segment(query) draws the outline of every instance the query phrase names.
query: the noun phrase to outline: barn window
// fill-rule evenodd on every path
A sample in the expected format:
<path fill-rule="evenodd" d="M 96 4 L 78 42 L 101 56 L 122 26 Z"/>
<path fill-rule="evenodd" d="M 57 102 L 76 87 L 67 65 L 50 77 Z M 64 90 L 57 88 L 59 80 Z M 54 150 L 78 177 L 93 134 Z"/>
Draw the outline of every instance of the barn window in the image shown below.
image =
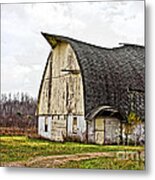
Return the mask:
<path fill-rule="evenodd" d="M 48 120 L 49 119 L 45 118 L 45 125 L 44 129 L 45 127 L 45 132 L 48 132 Z"/>
<path fill-rule="evenodd" d="M 73 128 L 72 129 L 74 134 L 78 133 L 77 132 L 77 117 L 74 117 L 73 120 L 73 127 L 72 125 Z"/>

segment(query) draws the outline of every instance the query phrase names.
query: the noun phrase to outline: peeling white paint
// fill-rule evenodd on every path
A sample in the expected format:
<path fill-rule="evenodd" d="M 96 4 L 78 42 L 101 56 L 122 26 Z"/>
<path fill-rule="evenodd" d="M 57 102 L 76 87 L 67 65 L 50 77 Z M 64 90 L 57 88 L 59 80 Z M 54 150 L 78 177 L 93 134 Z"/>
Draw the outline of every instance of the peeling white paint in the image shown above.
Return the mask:
<path fill-rule="evenodd" d="M 89 143 L 104 144 L 113 144 L 111 143 L 119 144 L 120 140 L 120 120 L 114 117 L 102 117 L 104 124 L 103 123 L 104 127 L 101 131 L 101 129 L 98 131 L 95 126 L 96 126 L 95 122 L 96 124 L 97 117 L 91 121 L 88 122 L 88 141 Z"/>
<path fill-rule="evenodd" d="M 94 143 L 95 141 L 95 135 L 94 124 L 94 120 L 90 121 L 88 123 L 88 142 L 90 143 Z"/>
<path fill-rule="evenodd" d="M 55 120 L 56 116 L 47 117 L 48 123 L 48 130 L 49 131 L 45 132 L 45 116 L 40 116 L 38 119 L 38 134 L 45 138 L 47 138 L 56 141 L 63 141 L 62 133 L 62 129 L 65 133 L 66 136 L 66 133 L 62 127 L 60 125 L 61 120 L 56 119 L 56 122 Z M 86 122 L 84 118 L 84 116 L 77 116 L 69 115 L 67 119 L 67 125 L 68 129 L 67 130 L 67 134 L 70 136 L 78 136 L 83 140 L 85 131 L 86 133 Z M 77 119 L 77 133 L 74 133 L 73 130 L 73 118 L 76 117 Z M 60 127 L 60 129 L 59 129 L 55 126 L 59 125 Z M 54 123 L 57 122 L 57 125 Z"/>
<path fill-rule="evenodd" d="M 38 119 L 38 134 L 41 135 L 41 136 L 46 138 L 51 139 L 51 124 L 52 126 L 51 122 L 52 118 L 51 117 L 47 117 L 47 120 L 48 128 L 46 133 L 45 130 L 45 119 L 46 117 L 44 116 L 40 116 Z"/>
<path fill-rule="evenodd" d="M 83 139 L 83 135 L 86 131 L 86 122 L 84 118 L 84 116 L 79 116 L 69 115 L 68 118 L 68 135 L 73 136 L 71 135 L 76 135 L 80 137 L 82 138 L 80 139 Z M 77 134 L 73 133 L 73 118 L 76 117 L 77 119 Z"/>

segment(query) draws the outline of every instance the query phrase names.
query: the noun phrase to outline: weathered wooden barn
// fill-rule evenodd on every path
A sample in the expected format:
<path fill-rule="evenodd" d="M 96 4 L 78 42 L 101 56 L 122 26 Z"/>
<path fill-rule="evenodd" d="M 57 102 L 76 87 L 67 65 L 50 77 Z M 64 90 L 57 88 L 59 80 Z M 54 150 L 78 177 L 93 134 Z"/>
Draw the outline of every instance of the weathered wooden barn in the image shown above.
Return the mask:
<path fill-rule="evenodd" d="M 123 44 L 119 47 L 113 48 L 103 48 L 66 37 L 42 33 L 51 46 L 51 51 L 49 55 L 43 75 L 39 92 L 37 113 L 38 117 L 38 133 L 42 136 L 50 139 L 54 141 L 62 141 L 69 136 L 79 136 L 83 141 L 85 136 L 89 142 L 100 144 L 111 144 L 120 143 L 122 136 L 122 123 L 126 122 L 128 116 L 130 112 L 135 112 L 140 118 L 144 120 L 144 69 L 144 47 L 139 45 Z"/>

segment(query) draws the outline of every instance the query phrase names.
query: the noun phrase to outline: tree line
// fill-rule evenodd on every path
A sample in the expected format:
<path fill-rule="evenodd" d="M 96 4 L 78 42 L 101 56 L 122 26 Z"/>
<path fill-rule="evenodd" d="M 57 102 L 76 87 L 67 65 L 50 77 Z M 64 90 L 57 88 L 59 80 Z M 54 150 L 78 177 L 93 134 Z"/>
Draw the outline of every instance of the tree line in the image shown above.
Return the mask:
<path fill-rule="evenodd" d="M 8 93 L 10 94 L 1 94 L 0 105 L 0 127 L 9 127 L 26 128 L 33 128 L 37 127 L 37 120 L 35 115 L 37 104 L 37 100 L 26 93 L 19 93 L 19 92 L 15 94 Z"/>

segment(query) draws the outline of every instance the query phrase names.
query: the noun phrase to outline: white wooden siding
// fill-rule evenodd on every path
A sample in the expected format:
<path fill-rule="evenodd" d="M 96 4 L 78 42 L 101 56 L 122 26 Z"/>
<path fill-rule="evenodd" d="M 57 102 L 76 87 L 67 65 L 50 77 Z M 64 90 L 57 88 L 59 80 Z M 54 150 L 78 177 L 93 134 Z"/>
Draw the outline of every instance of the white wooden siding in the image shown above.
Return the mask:
<path fill-rule="evenodd" d="M 38 119 L 38 134 L 46 138 L 51 139 L 51 128 L 52 130 L 51 124 L 52 126 L 51 122 L 52 118 L 50 117 L 40 116 Z M 45 132 L 45 118 L 47 118 L 48 124 L 47 122 L 48 126 L 48 130 L 49 131 Z"/>

